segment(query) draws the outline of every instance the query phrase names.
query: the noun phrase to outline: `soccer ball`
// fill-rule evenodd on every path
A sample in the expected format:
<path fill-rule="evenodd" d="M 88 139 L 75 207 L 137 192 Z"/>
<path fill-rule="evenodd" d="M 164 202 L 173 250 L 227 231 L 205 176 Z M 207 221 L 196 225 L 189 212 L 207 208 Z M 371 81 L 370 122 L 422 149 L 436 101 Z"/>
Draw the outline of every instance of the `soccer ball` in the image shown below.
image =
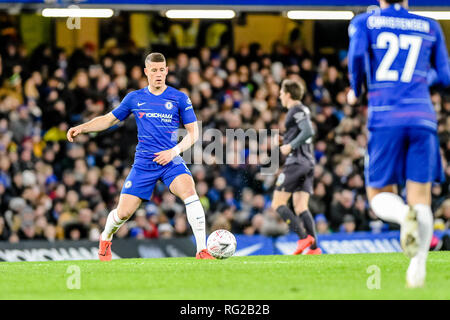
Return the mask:
<path fill-rule="evenodd" d="M 207 248 L 210 254 L 217 259 L 225 259 L 231 257 L 235 253 L 237 244 L 235 236 L 230 232 L 221 228 L 220 230 L 217 230 L 210 234 L 207 240 Z"/>

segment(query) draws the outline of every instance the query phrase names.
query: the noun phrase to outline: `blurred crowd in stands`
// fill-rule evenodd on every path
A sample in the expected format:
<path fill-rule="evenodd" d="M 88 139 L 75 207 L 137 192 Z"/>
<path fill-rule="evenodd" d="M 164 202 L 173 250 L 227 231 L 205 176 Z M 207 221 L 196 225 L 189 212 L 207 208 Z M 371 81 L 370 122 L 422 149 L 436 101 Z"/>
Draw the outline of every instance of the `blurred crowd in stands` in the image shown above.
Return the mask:
<path fill-rule="evenodd" d="M 98 48 L 89 42 L 69 55 L 64 49 L 41 45 L 29 53 L 18 39 L 2 38 L 0 56 L 0 240 L 15 242 L 31 239 L 45 239 L 52 241 L 63 239 L 88 239 L 97 241 L 108 214 L 117 204 L 120 191 L 133 161 L 136 139 L 136 125 L 132 117 L 105 132 L 80 136 L 71 144 L 65 139 L 68 128 L 104 114 L 117 107 L 126 93 L 148 85 L 143 70 L 143 59 L 149 51 L 139 49 L 132 43 Z M 364 156 L 367 143 L 366 122 L 367 108 L 363 100 L 354 108 L 346 104 L 346 93 L 349 86 L 346 57 L 343 53 L 334 61 L 308 53 L 298 42 L 291 45 L 274 44 L 272 52 L 264 52 L 256 42 L 232 50 L 226 46 L 215 50 L 204 47 L 189 55 L 183 52 L 168 57 L 169 74 L 166 83 L 189 94 L 204 131 L 208 128 L 217 128 L 223 132 L 228 128 L 283 130 L 286 110 L 282 108 L 278 99 L 281 79 L 301 79 L 308 91 L 303 101 L 310 109 L 316 133 L 314 144 L 316 161 L 314 191 L 310 201 L 310 209 L 316 220 L 318 233 L 366 231 L 379 232 L 399 227 L 378 221 L 369 208 L 364 188 Z M 224 227 L 234 233 L 280 235 L 289 231 L 286 225 L 270 207 L 276 175 L 260 175 L 260 166 L 252 164 L 217 164 L 189 165 L 195 180 L 198 194 L 205 209 L 209 231 Z M 116 238 L 158 238 L 186 236 L 191 234 L 184 205 L 160 182 L 156 187 L 151 201 L 143 203 L 131 220 L 118 231 Z M 435 229 L 449 229 L 450 213 L 449 184 L 450 166 L 450 97 L 437 88 L 432 87 L 432 100 L 439 119 L 439 135 L 446 177 L 446 183 L 432 185 L 432 207 L 435 214 Z"/>

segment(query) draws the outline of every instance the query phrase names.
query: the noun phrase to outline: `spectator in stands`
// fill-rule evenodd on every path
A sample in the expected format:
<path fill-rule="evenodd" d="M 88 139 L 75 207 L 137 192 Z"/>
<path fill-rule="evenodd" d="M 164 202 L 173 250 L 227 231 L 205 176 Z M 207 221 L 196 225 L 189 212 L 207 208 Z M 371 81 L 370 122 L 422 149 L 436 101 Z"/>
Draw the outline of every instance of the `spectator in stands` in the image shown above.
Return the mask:
<path fill-rule="evenodd" d="M 327 234 L 331 233 L 330 229 L 328 225 L 328 222 L 324 214 L 317 214 L 315 217 L 315 221 L 318 234 Z"/>
<path fill-rule="evenodd" d="M 147 219 L 147 212 L 143 209 L 139 209 L 136 213 L 135 223 L 134 227 L 131 228 L 130 232 L 131 236 L 138 239 L 153 238 L 159 238 L 159 231 L 158 226 L 151 221 Z"/>
<path fill-rule="evenodd" d="M 75 75 L 78 70 L 83 69 L 88 70 L 89 66 L 93 65 L 97 62 L 94 57 L 96 46 L 92 43 L 88 42 L 83 45 L 82 49 L 77 49 L 73 52 L 68 61 L 68 76 L 70 79 Z"/>
<path fill-rule="evenodd" d="M 436 221 L 435 222 L 435 228 L 437 227 L 443 230 L 447 230 L 450 229 L 450 199 L 446 199 L 438 209 L 435 214 Z"/>
<path fill-rule="evenodd" d="M 355 207 L 355 201 L 353 193 L 349 189 L 344 189 L 341 191 L 335 193 L 336 199 L 332 205 L 331 209 L 330 220 L 330 226 L 333 231 L 338 231 L 344 222 L 344 217 L 347 216 L 347 220 L 350 220 L 349 216 L 353 218 L 353 222 L 355 225 L 355 229 L 362 230 L 366 227 L 365 224 L 365 212 L 358 211 Z M 361 203 L 359 209 L 364 209 L 362 204 Z"/>
<path fill-rule="evenodd" d="M 189 226 L 187 220 L 186 216 L 183 212 L 183 214 L 176 214 L 175 218 L 174 219 L 174 234 L 173 232 L 174 237 L 184 237 L 188 236 L 192 234 Z"/>
<path fill-rule="evenodd" d="M 159 238 L 165 239 L 170 238 L 172 238 L 174 233 L 174 229 L 172 225 L 169 223 L 160 223 L 158 227 Z"/>
<path fill-rule="evenodd" d="M 10 233 L 6 226 L 5 225 L 5 221 L 3 217 L 1 215 L 0 218 L 0 240 L 3 241 L 7 241 L 9 239 Z"/>
<path fill-rule="evenodd" d="M 356 229 L 356 225 L 354 216 L 350 214 L 346 214 L 343 218 L 342 221 L 343 221 L 340 227 L 340 231 L 342 232 L 349 233 L 353 233 Z"/>
<path fill-rule="evenodd" d="M 309 208 L 310 212 L 314 215 L 327 212 L 327 203 L 325 198 L 326 192 L 325 186 L 323 182 L 319 181 L 315 183 L 314 192 L 311 196 L 309 202 Z"/>

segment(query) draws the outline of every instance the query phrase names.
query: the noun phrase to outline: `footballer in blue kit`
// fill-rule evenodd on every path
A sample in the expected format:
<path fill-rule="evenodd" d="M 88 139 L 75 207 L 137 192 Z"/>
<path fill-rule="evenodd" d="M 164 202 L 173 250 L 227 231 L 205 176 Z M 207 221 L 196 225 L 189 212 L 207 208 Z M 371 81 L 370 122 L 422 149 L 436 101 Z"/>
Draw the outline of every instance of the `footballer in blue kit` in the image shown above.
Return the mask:
<path fill-rule="evenodd" d="M 444 36 L 438 23 L 432 19 L 410 13 L 407 9 L 408 0 L 380 0 L 380 9 L 356 16 L 351 22 L 349 28 L 350 39 L 348 61 L 351 89 L 347 95 L 349 104 L 355 104 L 362 91 L 363 82 L 366 84 L 368 100 L 368 145 L 365 163 L 365 177 L 367 192 L 371 207 L 377 216 L 386 221 L 398 223 L 401 227 L 401 243 L 404 251 L 411 259 L 406 277 L 407 287 L 420 287 L 424 285 L 426 270 L 426 261 L 433 230 L 433 215 L 431 211 L 431 183 L 442 181 L 444 177 L 437 134 L 437 119 L 430 96 L 428 78 L 431 69 L 435 70 L 437 77 L 436 85 L 450 86 L 450 72 L 448 56 Z M 398 195 L 397 185 L 406 186 L 407 204 Z"/>
<path fill-rule="evenodd" d="M 148 87 L 129 93 L 112 113 L 115 117 L 121 121 L 127 118 L 130 114 L 134 114 L 137 125 L 137 136 L 138 140 L 133 167 L 126 180 L 121 193 L 132 194 L 144 200 L 150 200 L 156 182 L 160 179 L 169 187 L 174 178 L 183 173 L 191 174 L 184 161 L 179 155 L 165 166 L 153 161 L 156 157 L 156 153 L 162 150 L 175 148 L 177 141 L 177 133 L 180 123 L 187 124 L 196 122 L 196 116 L 189 98 L 183 93 L 167 85 L 166 91 L 159 95 L 155 95 L 150 92 Z"/>
<path fill-rule="evenodd" d="M 195 189 L 195 185 L 191 174 L 180 154 L 191 147 L 198 138 L 199 133 L 196 116 L 190 99 L 186 94 L 172 87 L 166 85 L 165 81 L 168 71 L 165 57 L 160 53 L 151 53 L 146 57 L 144 71 L 149 83 L 148 87 L 128 93 L 117 108 L 103 116 L 97 117 L 88 122 L 69 129 L 66 136 L 71 143 L 76 136 L 83 133 L 103 131 L 133 114 L 137 125 L 137 136 L 138 142 L 133 166 L 123 185 L 121 193 L 117 207 L 109 213 L 105 226 L 100 238 L 98 255 L 100 260 L 107 261 L 112 260 L 112 253 L 111 248 L 113 235 L 134 213 L 139 207 L 143 201 L 150 200 L 154 187 L 158 180 L 162 180 L 172 193 L 185 202 L 187 219 L 193 231 L 197 248 L 196 259 L 214 259 L 206 248 L 205 214 Z M 188 133 L 178 144 L 178 130 L 182 124 Z"/>

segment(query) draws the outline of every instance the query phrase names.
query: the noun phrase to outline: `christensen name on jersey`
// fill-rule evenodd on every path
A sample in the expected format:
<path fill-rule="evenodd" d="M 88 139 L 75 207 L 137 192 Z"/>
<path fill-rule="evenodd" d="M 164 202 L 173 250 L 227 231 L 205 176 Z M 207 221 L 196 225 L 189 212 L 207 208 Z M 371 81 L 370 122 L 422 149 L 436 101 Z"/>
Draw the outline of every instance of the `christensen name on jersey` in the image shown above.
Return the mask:
<path fill-rule="evenodd" d="M 450 71 L 446 46 L 441 28 L 435 20 L 410 13 L 400 5 L 396 4 L 384 9 L 356 16 L 351 22 L 349 28 L 350 42 L 348 60 L 351 85 L 356 95 L 360 95 L 363 82 L 367 83 L 369 105 L 368 128 L 400 126 L 417 126 L 437 130 L 436 115 L 430 98 L 429 87 L 432 82 L 450 86 Z M 431 68 L 435 71 L 436 77 L 432 80 Z"/>

